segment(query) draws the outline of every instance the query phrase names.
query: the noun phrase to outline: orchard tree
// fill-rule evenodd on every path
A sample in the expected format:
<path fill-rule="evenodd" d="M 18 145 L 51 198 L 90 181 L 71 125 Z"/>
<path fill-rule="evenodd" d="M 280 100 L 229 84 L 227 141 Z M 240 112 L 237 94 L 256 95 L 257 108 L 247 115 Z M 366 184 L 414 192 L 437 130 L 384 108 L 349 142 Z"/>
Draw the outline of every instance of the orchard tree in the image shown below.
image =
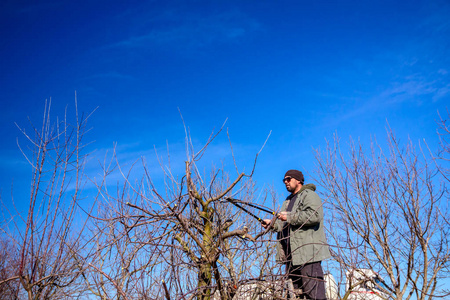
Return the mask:
<path fill-rule="evenodd" d="M 439 115 L 438 125 L 438 129 L 437 133 L 439 137 L 439 148 L 437 152 L 433 157 L 436 163 L 437 168 L 445 179 L 450 183 L 450 168 L 449 164 L 450 160 L 450 111 L 447 110 L 447 119 Z"/>
<path fill-rule="evenodd" d="M 96 250 L 91 253 L 89 263 L 91 292 L 106 298 L 113 298 L 115 294 L 121 299 L 152 299 L 165 297 L 169 299 L 210 299 L 214 293 L 222 299 L 231 299 L 241 285 L 251 280 L 264 279 L 271 281 L 275 266 L 273 259 L 273 245 L 267 247 L 270 242 L 259 238 L 265 234 L 259 222 L 230 203 L 227 197 L 241 198 L 248 202 L 256 201 L 255 186 L 251 179 L 255 167 L 248 173 L 238 171 L 236 164 L 236 175 L 231 178 L 223 165 L 219 167 L 212 166 L 208 172 L 201 172 L 200 168 L 207 168 L 201 161 L 206 152 L 222 129 L 211 135 L 199 151 L 195 151 L 187 129 L 186 134 L 186 156 L 183 173 L 177 176 L 170 166 L 170 154 L 166 164 L 161 156 L 159 162 L 163 173 L 164 185 L 155 184 L 145 160 L 136 161 L 126 172 L 115 155 L 107 164 L 103 163 L 101 180 L 97 181 L 98 194 L 96 200 L 99 213 L 91 218 L 95 221 L 95 232 L 99 232 Z M 108 176 L 116 172 L 120 173 L 123 180 L 113 190 L 108 184 Z M 264 199 L 274 194 L 266 193 Z"/>
<path fill-rule="evenodd" d="M 333 251 L 333 257 L 338 263 L 337 267 L 341 273 L 340 282 L 345 281 L 343 272 L 356 269 L 369 269 L 379 273 L 385 282 L 377 281 L 372 284 L 389 299 L 431 299 L 448 294 L 442 280 L 449 277 L 450 252 L 449 243 L 450 225 L 449 227 L 450 214 L 448 203 L 449 195 L 444 173 L 438 171 L 433 161 L 420 145 L 414 145 L 410 140 L 403 144 L 389 128 L 386 143 L 382 145 L 373 140 L 370 148 L 365 148 L 361 143 L 350 140 L 348 152 L 343 150 L 338 137 L 323 151 L 316 150 L 318 181 L 322 187 L 326 201 L 328 228 L 328 240 Z M 352 293 L 350 289 L 344 296 L 344 300 Z M 448 149 L 448 145 L 444 145 L 444 149 Z"/>
<path fill-rule="evenodd" d="M 9 274 L 3 273 L 0 285 L 2 292 L 6 289 L 13 292 L 21 299 L 62 299 L 83 293 L 79 280 L 85 269 L 77 259 L 78 252 L 84 245 L 83 236 L 84 224 L 79 217 L 78 207 L 84 182 L 83 169 L 85 159 L 83 137 L 86 131 L 86 122 L 88 117 L 79 116 L 76 110 L 74 119 L 69 119 L 66 113 L 62 119 L 50 120 L 51 100 L 45 106 L 42 125 L 36 127 L 32 122 L 28 128 L 18 126 L 28 143 L 27 147 L 19 146 L 31 169 L 31 190 L 25 215 L 20 210 L 21 205 L 16 205 L 14 198 L 12 205 L 2 207 L 7 213 L 4 217 L 6 221 L 1 228 L 7 244 L 2 247 L 3 266 L 7 266 Z M 23 204 L 24 199 L 18 201 Z"/>

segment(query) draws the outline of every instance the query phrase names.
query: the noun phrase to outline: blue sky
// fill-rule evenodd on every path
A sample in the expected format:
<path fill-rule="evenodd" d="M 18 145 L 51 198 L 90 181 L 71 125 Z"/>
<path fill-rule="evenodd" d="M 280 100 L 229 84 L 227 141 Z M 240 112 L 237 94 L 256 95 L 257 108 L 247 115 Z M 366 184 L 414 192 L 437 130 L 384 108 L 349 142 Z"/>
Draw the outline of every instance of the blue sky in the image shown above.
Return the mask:
<path fill-rule="evenodd" d="M 384 140 L 387 121 L 403 140 L 409 136 L 415 141 L 425 138 L 435 144 L 437 111 L 444 112 L 450 102 L 450 2 L 446 1 L 120 1 L 7 1 L 0 3 L 0 95 L 1 99 L 0 138 L 0 188 L 3 201 L 10 200 L 11 183 L 14 179 L 16 200 L 21 201 L 21 191 L 28 189 L 30 169 L 18 149 L 15 139 L 21 135 L 14 123 L 27 127 L 27 117 L 37 122 L 41 119 L 45 101 L 51 98 L 53 116 L 61 115 L 66 106 L 73 110 L 76 90 L 79 110 L 87 113 L 98 107 L 90 122 L 92 130 L 85 139 L 95 141 L 88 149 L 99 157 L 116 142 L 124 165 L 144 155 L 155 170 L 159 167 L 154 160 L 154 148 L 163 151 L 168 142 L 176 172 L 181 175 L 184 158 L 184 131 L 180 111 L 197 146 L 205 142 L 212 129 L 220 127 L 225 120 L 240 168 L 251 169 L 255 156 L 271 131 L 270 137 L 258 160 L 255 177 L 260 188 L 272 184 L 281 193 L 285 193 L 280 179 L 289 168 L 312 172 L 314 159 L 312 148 L 323 147 L 336 131 L 344 141 L 350 136 L 367 142 L 372 135 Z M 211 148 L 211 155 L 205 158 L 218 166 L 229 155 L 227 136 L 223 134 Z M 95 175 L 95 166 L 87 171 Z"/>

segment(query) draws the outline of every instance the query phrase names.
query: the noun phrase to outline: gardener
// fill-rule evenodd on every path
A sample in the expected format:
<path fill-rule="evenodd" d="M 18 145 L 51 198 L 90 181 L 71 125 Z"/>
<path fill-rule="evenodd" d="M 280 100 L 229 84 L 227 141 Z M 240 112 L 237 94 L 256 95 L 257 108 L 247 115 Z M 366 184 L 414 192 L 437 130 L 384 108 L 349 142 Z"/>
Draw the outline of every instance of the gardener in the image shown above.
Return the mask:
<path fill-rule="evenodd" d="M 291 193 L 283 203 L 281 210 L 277 217 L 273 225 L 273 230 L 277 232 L 278 247 L 277 260 L 285 264 L 288 277 L 293 281 L 294 289 L 302 289 L 302 295 L 308 299 L 326 299 L 325 294 L 325 287 L 321 262 L 331 256 L 326 240 L 323 227 L 323 211 L 321 199 L 315 192 L 316 187 L 312 184 L 304 185 L 304 177 L 301 171 L 295 170 L 290 170 L 286 172 L 283 181 L 287 190 Z M 268 219 L 264 219 L 263 227 L 267 228 L 273 220 Z"/>

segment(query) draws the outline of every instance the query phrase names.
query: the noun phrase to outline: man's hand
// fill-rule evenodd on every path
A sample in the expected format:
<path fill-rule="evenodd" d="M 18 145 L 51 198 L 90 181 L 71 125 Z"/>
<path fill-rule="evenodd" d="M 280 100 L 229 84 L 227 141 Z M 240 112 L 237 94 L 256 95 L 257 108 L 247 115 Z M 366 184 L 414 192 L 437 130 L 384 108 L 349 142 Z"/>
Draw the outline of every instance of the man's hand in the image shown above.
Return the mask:
<path fill-rule="evenodd" d="M 277 216 L 278 219 L 282 221 L 287 221 L 287 214 L 289 213 L 285 212 L 280 212 Z"/>
<path fill-rule="evenodd" d="M 262 223 L 261 221 L 261 225 L 265 228 L 269 227 L 270 223 L 271 225 L 272 220 L 270 219 L 264 219 Z"/>

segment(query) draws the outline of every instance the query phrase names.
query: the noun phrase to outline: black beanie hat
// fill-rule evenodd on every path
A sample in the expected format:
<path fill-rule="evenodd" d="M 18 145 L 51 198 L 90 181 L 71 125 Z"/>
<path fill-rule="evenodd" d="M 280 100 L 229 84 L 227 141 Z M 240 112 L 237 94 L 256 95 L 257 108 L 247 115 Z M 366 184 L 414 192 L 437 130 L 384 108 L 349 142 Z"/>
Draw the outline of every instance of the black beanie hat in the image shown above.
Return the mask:
<path fill-rule="evenodd" d="M 285 179 L 288 175 L 289 176 L 296 179 L 297 180 L 302 184 L 304 183 L 304 177 L 301 171 L 295 170 L 288 170 L 285 175 L 284 177 Z"/>

